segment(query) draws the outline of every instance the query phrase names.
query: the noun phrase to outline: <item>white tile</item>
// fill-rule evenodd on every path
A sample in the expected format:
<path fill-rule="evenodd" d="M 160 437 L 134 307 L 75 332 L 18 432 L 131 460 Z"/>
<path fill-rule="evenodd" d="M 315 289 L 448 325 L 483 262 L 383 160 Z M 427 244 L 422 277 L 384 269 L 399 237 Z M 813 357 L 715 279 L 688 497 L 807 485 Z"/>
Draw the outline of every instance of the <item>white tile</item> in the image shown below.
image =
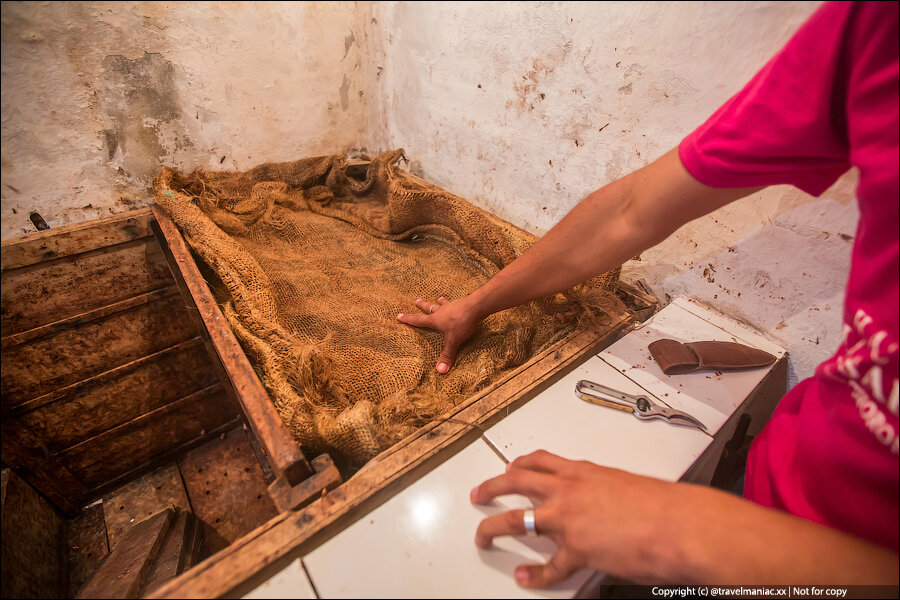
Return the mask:
<path fill-rule="evenodd" d="M 784 350 L 741 326 L 733 323 L 728 326 L 730 331 L 723 329 L 712 322 L 726 324 L 728 319 L 691 304 L 692 313 L 674 301 L 658 313 L 641 328 L 628 334 L 600 354 L 601 358 L 670 406 L 686 412 L 701 420 L 711 433 L 716 432 L 733 412 L 763 379 L 771 367 L 725 372 L 704 371 L 670 376 L 664 375 L 648 349 L 649 344 L 659 339 L 668 338 L 684 342 L 712 340 L 731 341 L 763 349 L 779 356 L 784 355 Z M 707 318 L 703 318 L 695 313 L 704 314 Z"/>
<path fill-rule="evenodd" d="M 487 431 L 485 436 L 510 460 L 540 448 L 573 460 L 587 460 L 598 464 L 671 481 L 677 481 L 713 440 L 710 436 L 695 428 L 673 425 L 657 420 L 641 421 L 632 414 L 584 401 L 575 394 L 574 387 L 577 380 L 586 379 L 629 393 L 646 394 L 644 390 L 615 369 L 594 356 Z"/>
<path fill-rule="evenodd" d="M 779 358 L 786 353 L 785 349 L 763 336 L 761 332 L 754 330 L 749 326 L 721 314 L 708 307 L 702 305 L 689 298 L 680 297 L 673 300 L 671 304 L 679 307 L 709 322 L 737 338 L 738 342 L 769 352 Z"/>
<path fill-rule="evenodd" d="M 532 590 L 519 587 L 512 576 L 516 565 L 546 562 L 556 548 L 545 538 L 498 538 L 492 548 L 480 551 L 473 542 L 477 525 L 486 516 L 529 505 L 528 500 L 519 496 L 504 497 L 487 506 L 472 505 L 468 494 L 475 485 L 504 471 L 505 464 L 483 441 L 478 440 L 305 557 L 303 561 L 321 598 L 374 597 L 404 597 L 557 598 L 572 597 L 591 573 L 587 569 L 577 573 L 555 588 L 547 590 Z"/>
<path fill-rule="evenodd" d="M 301 599 L 313 599 L 317 597 L 314 592 L 299 559 L 296 559 L 280 572 L 269 579 L 242 598 L 255 600 L 292 598 Z"/>

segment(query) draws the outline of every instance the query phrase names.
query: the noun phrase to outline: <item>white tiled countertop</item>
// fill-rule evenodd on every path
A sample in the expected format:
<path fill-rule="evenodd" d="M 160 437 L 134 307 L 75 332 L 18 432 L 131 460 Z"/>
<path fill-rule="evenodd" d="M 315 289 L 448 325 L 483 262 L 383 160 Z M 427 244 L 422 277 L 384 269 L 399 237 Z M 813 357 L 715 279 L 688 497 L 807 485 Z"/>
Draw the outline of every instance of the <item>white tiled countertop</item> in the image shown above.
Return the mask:
<path fill-rule="evenodd" d="M 784 351 L 750 329 L 681 298 L 663 309 L 643 326 L 584 363 L 487 431 L 485 435 L 303 558 L 306 571 L 293 565 L 269 581 L 279 578 L 279 590 L 295 576 L 298 592 L 306 595 L 310 584 L 320 598 L 365 597 L 518 597 L 523 598 L 572 597 L 592 573 L 583 570 L 551 590 L 535 590 L 518 587 L 512 574 L 518 564 L 545 562 L 556 549 L 547 538 L 497 538 L 492 549 L 480 550 L 473 544 L 476 527 L 485 516 L 530 505 L 526 497 L 506 496 L 487 506 L 471 505 L 468 494 L 472 487 L 503 472 L 505 461 L 541 448 L 570 459 L 585 459 L 600 464 L 672 481 L 680 479 L 713 440 L 711 436 L 697 429 L 667 424 L 661 420 L 641 421 L 630 414 L 582 401 L 574 394 L 574 383 L 585 378 L 631 393 L 649 393 L 658 401 L 696 416 L 714 433 L 769 372 L 768 368 L 722 374 L 707 371 L 670 377 L 663 374 L 647 350 L 648 343 L 664 337 L 685 341 L 714 340 L 737 341 L 783 357 Z M 499 456 L 485 438 L 504 456 Z"/>

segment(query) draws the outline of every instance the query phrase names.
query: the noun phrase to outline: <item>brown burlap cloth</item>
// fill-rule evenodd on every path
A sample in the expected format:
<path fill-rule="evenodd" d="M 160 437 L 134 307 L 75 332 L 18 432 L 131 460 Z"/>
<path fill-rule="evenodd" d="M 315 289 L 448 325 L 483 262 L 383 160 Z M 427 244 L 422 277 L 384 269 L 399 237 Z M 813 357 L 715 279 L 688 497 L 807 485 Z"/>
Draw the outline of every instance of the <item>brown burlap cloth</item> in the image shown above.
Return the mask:
<path fill-rule="evenodd" d="M 403 325 L 396 320 L 397 313 L 416 311 L 414 299 L 463 298 L 527 249 L 537 238 L 398 168 L 402 149 L 377 156 L 359 179 L 345 175 L 346 159 L 341 156 L 315 157 L 287 163 L 264 164 L 246 172 L 197 171 L 187 174 L 164 167 L 154 181 L 155 200 L 173 219 L 192 248 L 220 280 L 210 282 L 231 327 L 249 355 L 285 424 L 306 451 L 328 451 L 358 466 L 580 326 L 602 325 L 618 304 L 612 291 L 619 271 L 610 272 L 570 291 L 489 316 L 463 348 L 452 371 L 442 376 L 433 369 L 442 347 L 442 333 Z"/>

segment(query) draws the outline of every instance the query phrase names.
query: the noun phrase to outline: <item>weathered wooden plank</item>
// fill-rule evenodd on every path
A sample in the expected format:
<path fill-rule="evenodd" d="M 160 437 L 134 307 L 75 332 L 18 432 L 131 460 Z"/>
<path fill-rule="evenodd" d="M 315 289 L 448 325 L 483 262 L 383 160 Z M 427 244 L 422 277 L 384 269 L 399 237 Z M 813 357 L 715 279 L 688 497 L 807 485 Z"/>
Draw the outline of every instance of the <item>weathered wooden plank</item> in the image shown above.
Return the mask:
<path fill-rule="evenodd" d="M 68 588 L 68 597 L 73 598 L 97 569 L 109 553 L 109 548 L 102 504 L 94 504 L 82 510 L 81 514 L 68 523 L 68 571 L 69 575 Z"/>
<path fill-rule="evenodd" d="M 313 473 L 299 446 L 282 421 L 263 386 L 226 321 L 208 286 L 200 273 L 187 245 L 177 228 L 161 208 L 155 205 L 152 207 L 155 220 L 150 225 L 158 239 L 187 306 L 197 308 L 189 312 L 198 319 L 198 327 L 211 355 L 217 358 L 222 383 L 242 408 L 260 443 L 265 449 L 269 463 L 279 477 L 283 477 L 292 485 L 296 485 Z"/>
<path fill-rule="evenodd" d="M 55 393 L 57 400 L 38 405 L 34 410 L 17 414 L 20 421 L 43 440 L 46 447 L 53 453 L 59 453 L 106 431 L 217 383 L 218 378 L 200 338 L 195 338 L 142 358 Z"/>
<path fill-rule="evenodd" d="M 222 436 L 220 440 L 208 443 L 189 452 L 179 459 L 178 463 L 194 514 L 202 522 L 204 542 L 202 555 L 210 555 L 220 550 L 239 537 L 257 527 L 276 515 L 277 511 L 266 491 L 264 475 L 257 461 L 246 436 L 241 428 L 237 428 Z"/>
<path fill-rule="evenodd" d="M 603 332 L 589 331 L 578 332 L 553 345 L 502 380 L 497 382 L 379 455 L 341 486 L 304 508 L 296 511 L 286 511 L 197 566 L 188 574 L 180 576 L 154 593 L 153 598 L 218 597 L 227 596 L 267 565 L 294 551 L 306 553 L 360 515 L 370 511 L 454 454 L 480 435 L 481 431 L 549 386 L 597 350 L 610 344 L 630 320 L 625 315 Z"/>
<path fill-rule="evenodd" d="M 64 596 L 66 591 L 66 556 L 63 550 L 65 539 L 65 520 L 31 486 L 13 472 L 9 472 L 2 507 L 2 524 L 0 534 L 0 579 L 3 598 L 52 598 Z"/>
<path fill-rule="evenodd" d="M 125 471 L 106 481 L 91 490 L 91 496 L 96 498 L 108 493 L 143 475 L 178 459 L 182 455 L 212 439 L 219 437 L 220 435 L 240 426 L 240 417 L 236 417 L 209 431 L 202 437 L 195 438 L 157 454 L 137 466 Z"/>
<path fill-rule="evenodd" d="M 15 334 L 0 339 L 0 349 L 6 351 L 18 345 L 49 336 L 62 331 L 124 311 L 149 303 L 162 298 L 167 298 L 179 292 L 174 285 L 156 290 L 107 305 L 70 317 Z"/>
<path fill-rule="evenodd" d="M 63 452 L 58 457 L 69 465 L 70 470 L 90 488 L 100 489 L 123 474 L 141 468 L 166 453 L 171 453 L 190 443 L 195 443 L 207 437 L 210 431 L 234 421 L 237 417 L 236 408 L 218 383 L 192 395 L 169 404 L 87 440 Z"/>
<path fill-rule="evenodd" d="M 166 534 L 170 528 L 174 515 L 173 511 L 167 509 L 133 528 L 116 549 L 111 552 L 108 558 L 79 593 L 78 598 L 136 598 L 145 582 L 153 563 L 161 548 Z"/>
<path fill-rule="evenodd" d="M 164 258 L 154 238 L 145 237 L 115 245 L 2 272 L 0 327 L 3 337 L 18 333 L 170 285 L 172 280 Z"/>
<path fill-rule="evenodd" d="M 197 560 L 199 528 L 196 518 L 189 512 L 180 512 L 176 518 L 153 565 L 141 592 L 140 597 L 145 596 L 190 567 Z"/>
<path fill-rule="evenodd" d="M 45 496 L 50 502 L 68 518 L 75 517 L 87 499 L 89 494 L 87 489 L 78 478 L 73 475 L 68 466 L 51 454 L 37 437 L 20 424 L 16 418 L 6 416 L 0 422 L 2 433 L 0 440 L 0 457 L 4 465 L 12 467 L 25 479 Z"/>
<path fill-rule="evenodd" d="M 122 213 L 105 218 L 41 231 L 2 241 L 2 260 L 0 260 L 0 270 L 5 271 L 80 253 L 136 239 L 150 235 L 149 229 L 150 207 Z"/>
<path fill-rule="evenodd" d="M 110 550 L 114 551 L 120 541 L 125 538 L 130 530 L 141 522 L 166 509 L 191 512 L 191 507 L 176 463 L 172 462 L 121 487 L 103 497 L 102 508 L 107 530 Z"/>

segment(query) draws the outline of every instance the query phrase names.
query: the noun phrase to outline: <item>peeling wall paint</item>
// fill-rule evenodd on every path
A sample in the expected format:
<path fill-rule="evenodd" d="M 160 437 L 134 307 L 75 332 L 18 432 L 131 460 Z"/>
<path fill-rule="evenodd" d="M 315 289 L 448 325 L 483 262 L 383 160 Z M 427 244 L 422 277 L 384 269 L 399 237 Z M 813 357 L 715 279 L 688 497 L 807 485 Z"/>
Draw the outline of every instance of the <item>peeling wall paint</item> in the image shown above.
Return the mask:
<path fill-rule="evenodd" d="M 163 2 L 3 2 L 2 11 L 2 234 L 4 238 L 35 230 L 27 217 L 35 209 L 52 227 L 95 218 L 149 203 L 150 182 L 159 167 L 244 169 L 269 160 L 288 160 L 315 154 L 348 151 L 362 145 L 366 128 L 377 122 L 382 111 L 369 91 L 374 88 L 367 59 L 372 53 L 370 7 L 351 3 Z"/>
<path fill-rule="evenodd" d="M 158 166 L 244 169 L 268 160 L 287 160 L 312 154 L 405 147 L 412 171 L 537 234 L 544 233 L 588 193 L 640 167 L 676 145 L 753 75 L 820 3 L 816 2 L 610 2 L 454 3 L 36 2 L 2 4 L 2 237 L 33 230 L 27 214 L 36 209 L 53 226 L 95 218 L 147 203 L 149 183 Z M 787 187 L 770 188 L 691 223 L 626 267 L 625 278 L 642 278 L 663 294 L 690 296 L 760 328 L 792 353 L 792 382 L 808 375 L 839 343 L 843 292 L 858 215 L 852 172 L 818 199 Z"/>
<path fill-rule="evenodd" d="M 379 82 L 386 104 L 390 145 L 404 147 L 420 175 L 533 232 L 543 234 L 588 193 L 652 161 L 675 145 L 737 91 L 788 39 L 820 2 L 653 2 L 421 3 L 385 2 L 374 8 L 383 29 L 385 65 Z M 851 173 L 817 200 L 789 187 L 770 188 L 692 222 L 624 268 L 625 279 L 643 278 L 657 291 L 674 296 L 687 295 L 762 329 L 791 352 L 791 384 L 806 376 L 838 347 L 844 288 L 858 213 L 853 197 L 854 179 Z"/>

